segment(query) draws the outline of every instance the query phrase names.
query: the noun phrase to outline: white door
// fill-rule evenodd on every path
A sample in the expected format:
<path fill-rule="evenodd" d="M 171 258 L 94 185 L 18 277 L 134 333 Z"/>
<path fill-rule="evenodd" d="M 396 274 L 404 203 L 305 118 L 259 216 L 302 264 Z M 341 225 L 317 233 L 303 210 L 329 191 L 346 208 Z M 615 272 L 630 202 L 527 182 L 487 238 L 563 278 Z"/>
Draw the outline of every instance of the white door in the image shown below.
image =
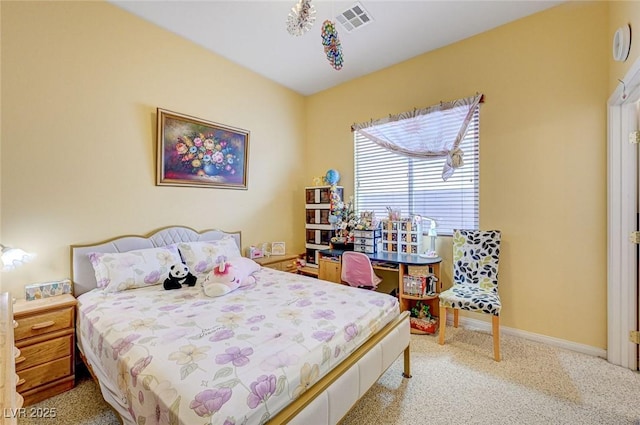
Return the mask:
<path fill-rule="evenodd" d="M 607 254 L 607 361 L 634 370 L 638 370 L 639 360 L 638 345 L 630 342 L 630 331 L 637 331 L 639 327 L 639 316 L 640 294 L 639 282 L 640 270 L 638 245 L 631 243 L 629 239 L 632 232 L 640 230 L 639 224 L 640 210 L 639 150 L 640 145 L 629 143 L 629 135 L 638 129 L 639 120 L 638 111 L 640 96 L 640 58 L 631 67 L 621 83 L 608 100 L 608 160 L 607 164 L 608 180 L 607 192 L 608 204 L 607 215 L 608 219 L 607 228 L 608 241 Z"/>
<path fill-rule="evenodd" d="M 628 121 L 627 126 L 634 136 L 629 139 L 635 138 L 640 145 L 640 100 L 636 100 L 634 104 L 630 106 L 627 116 Z M 636 245 L 636 293 L 637 297 L 635 299 L 636 303 L 635 308 L 635 326 L 632 330 L 640 331 L 640 245 Z M 637 219 L 636 226 L 637 231 L 640 231 L 640 149 L 637 149 L 636 163 L 638 195 L 636 199 L 637 203 L 636 208 L 636 215 Z M 636 344 L 635 349 L 635 370 L 640 370 L 640 346 Z M 633 363 L 629 366 L 633 369 Z"/>

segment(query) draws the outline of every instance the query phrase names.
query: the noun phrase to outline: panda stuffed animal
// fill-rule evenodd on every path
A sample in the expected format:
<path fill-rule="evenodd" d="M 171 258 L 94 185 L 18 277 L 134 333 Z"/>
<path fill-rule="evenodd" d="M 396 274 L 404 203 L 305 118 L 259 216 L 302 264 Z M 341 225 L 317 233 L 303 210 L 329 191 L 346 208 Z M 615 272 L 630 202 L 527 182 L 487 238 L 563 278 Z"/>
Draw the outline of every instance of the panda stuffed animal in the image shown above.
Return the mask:
<path fill-rule="evenodd" d="M 169 277 L 165 280 L 163 285 L 165 290 L 179 289 L 185 284 L 191 287 L 195 285 L 197 279 L 194 275 L 190 273 L 188 266 L 182 263 L 176 263 L 171 266 L 169 272 Z"/>

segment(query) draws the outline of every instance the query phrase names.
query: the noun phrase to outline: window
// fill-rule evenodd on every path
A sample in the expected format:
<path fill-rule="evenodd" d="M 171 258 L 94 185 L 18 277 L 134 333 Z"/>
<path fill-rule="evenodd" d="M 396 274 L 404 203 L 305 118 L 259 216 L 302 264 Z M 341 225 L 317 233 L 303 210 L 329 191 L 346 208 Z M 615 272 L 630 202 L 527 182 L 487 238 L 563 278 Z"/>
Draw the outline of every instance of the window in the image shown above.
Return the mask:
<path fill-rule="evenodd" d="M 446 158 L 423 159 L 407 157 L 385 149 L 373 142 L 358 131 L 354 131 L 355 155 L 355 206 L 358 211 L 374 211 L 377 217 L 387 217 L 387 206 L 400 210 L 404 217 L 414 214 L 435 218 L 437 222 L 438 235 L 451 235 L 456 228 L 479 229 L 479 106 L 476 106 L 464 137 L 458 147 L 464 152 L 464 165 L 456 170 L 449 179 L 443 182 L 442 171 Z"/>

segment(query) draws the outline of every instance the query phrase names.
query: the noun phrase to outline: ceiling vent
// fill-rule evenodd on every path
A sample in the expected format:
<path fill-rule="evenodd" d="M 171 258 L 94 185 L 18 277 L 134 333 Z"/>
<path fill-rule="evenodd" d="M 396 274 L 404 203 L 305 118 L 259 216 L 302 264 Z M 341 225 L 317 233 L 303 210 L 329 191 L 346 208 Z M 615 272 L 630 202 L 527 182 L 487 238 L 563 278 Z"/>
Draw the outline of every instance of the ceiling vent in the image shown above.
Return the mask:
<path fill-rule="evenodd" d="M 358 1 L 354 5 L 337 16 L 336 15 L 336 20 L 348 31 L 346 32 L 351 32 L 368 24 L 372 21 L 372 17 L 363 7 Z"/>

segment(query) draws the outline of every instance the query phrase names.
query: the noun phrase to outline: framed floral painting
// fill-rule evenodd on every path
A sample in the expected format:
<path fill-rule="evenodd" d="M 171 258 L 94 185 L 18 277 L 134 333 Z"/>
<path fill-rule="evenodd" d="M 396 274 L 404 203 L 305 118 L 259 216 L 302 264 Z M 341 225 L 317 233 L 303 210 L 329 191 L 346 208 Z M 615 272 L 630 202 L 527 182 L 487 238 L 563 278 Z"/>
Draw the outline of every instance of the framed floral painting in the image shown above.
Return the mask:
<path fill-rule="evenodd" d="M 249 145 L 249 131 L 220 124 L 158 108 L 157 113 L 157 185 L 204 187 L 238 189 L 247 189 L 247 180 Z"/>

